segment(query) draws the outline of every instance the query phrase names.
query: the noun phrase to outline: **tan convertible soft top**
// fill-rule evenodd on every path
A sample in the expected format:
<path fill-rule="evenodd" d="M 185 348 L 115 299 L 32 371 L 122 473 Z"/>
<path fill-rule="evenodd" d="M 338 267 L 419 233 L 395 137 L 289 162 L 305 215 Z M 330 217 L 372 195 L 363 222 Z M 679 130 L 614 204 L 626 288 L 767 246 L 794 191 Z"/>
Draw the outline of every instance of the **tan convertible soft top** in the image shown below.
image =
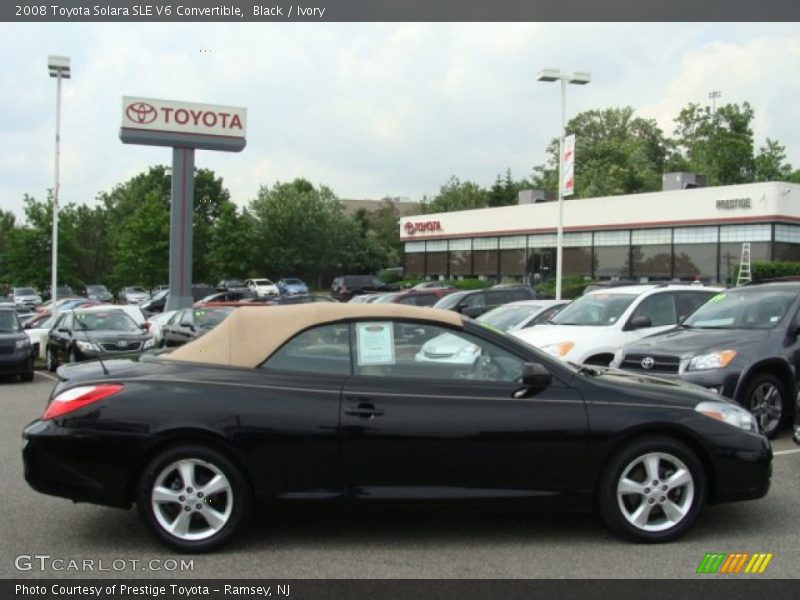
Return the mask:
<path fill-rule="evenodd" d="M 298 332 L 315 325 L 351 319 L 378 319 L 397 318 L 426 320 L 457 326 L 463 324 L 459 313 L 438 309 L 391 304 L 308 303 L 288 306 L 239 307 L 211 332 L 161 357 L 167 359 L 245 367 L 255 367 Z"/>

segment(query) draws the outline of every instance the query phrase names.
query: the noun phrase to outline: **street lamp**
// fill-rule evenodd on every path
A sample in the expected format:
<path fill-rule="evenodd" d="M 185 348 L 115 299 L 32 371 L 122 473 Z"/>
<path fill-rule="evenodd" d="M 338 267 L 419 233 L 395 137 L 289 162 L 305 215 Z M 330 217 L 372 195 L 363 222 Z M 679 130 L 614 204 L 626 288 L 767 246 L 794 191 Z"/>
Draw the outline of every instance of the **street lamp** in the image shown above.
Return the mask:
<path fill-rule="evenodd" d="M 49 55 L 48 60 L 48 68 L 50 77 L 55 77 L 57 82 L 56 124 L 55 147 L 55 160 L 54 175 L 55 179 L 53 196 L 52 249 L 51 284 L 51 306 L 54 311 L 57 295 L 58 235 L 59 189 L 60 138 L 61 89 L 61 80 L 70 78 L 71 74 L 69 57 Z"/>
<path fill-rule="evenodd" d="M 712 103 L 712 114 L 716 114 L 716 99 L 720 98 L 722 94 L 720 91 L 716 90 L 712 91 L 708 94 L 709 99 L 711 99 Z"/>
<path fill-rule="evenodd" d="M 563 163 L 564 157 L 565 117 L 566 87 L 567 83 L 579 85 L 588 84 L 591 80 L 591 74 L 587 72 L 564 73 L 556 69 L 543 69 L 538 74 L 537 81 L 546 82 L 561 81 L 561 126 L 559 140 L 559 166 L 558 189 L 558 211 L 556 273 L 556 299 L 560 301 L 562 288 L 563 228 Z"/>

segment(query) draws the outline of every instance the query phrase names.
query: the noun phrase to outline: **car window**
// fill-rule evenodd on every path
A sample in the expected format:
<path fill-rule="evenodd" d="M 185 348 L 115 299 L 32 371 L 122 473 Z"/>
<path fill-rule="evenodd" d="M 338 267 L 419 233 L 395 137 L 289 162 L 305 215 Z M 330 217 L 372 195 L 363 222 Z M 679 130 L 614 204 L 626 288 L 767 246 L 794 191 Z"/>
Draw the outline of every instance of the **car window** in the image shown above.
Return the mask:
<path fill-rule="evenodd" d="M 602 292 L 595 292 L 588 295 L 582 296 L 574 301 L 552 318 L 551 323 L 558 325 L 603 326 L 609 326 L 614 324 L 636 298 L 636 294 L 609 294 Z"/>
<path fill-rule="evenodd" d="M 354 324 L 354 371 L 357 376 L 376 377 L 395 377 L 421 379 L 466 379 L 482 381 L 518 381 L 522 375 L 523 361 L 505 350 L 491 343 L 461 331 L 452 330 L 436 325 L 407 322 L 379 321 L 365 321 Z"/>
<path fill-rule="evenodd" d="M 652 327 L 671 325 L 677 323 L 677 318 L 674 295 L 671 293 L 658 293 L 647 297 L 641 302 L 632 315 L 631 320 L 640 317 L 645 317 L 649 318 Z"/>
<path fill-rule="evenodd" d="M 533 327 L 533 326 L 547 322 L 566 305 L 557 305 L 544 310 L 528 323 L 525 326 L 525 328 Z"/>
<path fill-rule="evenodd" d="M 350 361 L 350 324 L 340 324 L 324 325 L 307 330 L 297 335 L 279 349 L 262 364 L 262 368 L 297 372 L 318 373 L 349 376 L 351 372 Z"/>
<path fill-rule="evenodd" d="M 676 295 L 676 301 L 679 319 L 686 318 L 718 292 L 714 291 L 697 292 L 681 292 Z"/>
<path fill-rule="evenodd" d="M 420 294 L 418 295 L 411 296 L 416 306 L 420 306 L 429 307 L 433 306 L 438 300 L 437 296 L 434 294 Z"/>
<path fill-rule="evenodd" d="M 735 289 L 716 294 L 694 312 L 682 325 L 688 328 L 739 329 L 770 329 L 778 325 L 795 299 L 795 292 L 787 290 L 755 290 L 751 288 L 743 288 L 739 290 Z"/>
<path fill-rule="evenodd" d="M 180 313 L 180 325 L 184 326 L 189 325 L 193 325 L 192 312 L 189 308 Z"/>
<path fill-rule="evenodd" d="M 0 333 L 7 333 L 18 332 L 21 328 L 16 314 L 9 311 L 0 311 Z"/>
<path fill-rule="evenodd" d="M 476 294 L 470 294 L 464 297 L 463 302 L 464 307 L 468 308 L 477 307 L 484 307 L 486 304 L 486 295 L 483 293 L 478 293 Z"/>

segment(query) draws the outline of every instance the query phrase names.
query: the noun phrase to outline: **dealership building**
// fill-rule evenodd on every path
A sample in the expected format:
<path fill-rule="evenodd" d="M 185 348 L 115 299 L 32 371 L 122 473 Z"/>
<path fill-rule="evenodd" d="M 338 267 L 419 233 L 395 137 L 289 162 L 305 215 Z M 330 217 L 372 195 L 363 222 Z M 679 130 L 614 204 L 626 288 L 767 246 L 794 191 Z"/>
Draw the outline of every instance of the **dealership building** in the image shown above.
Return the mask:
<path fill-rule="evenodd" d="M 698 187 L 628 195 L 564 200 L 563 275 L 601 279 L 633 279 L 643 281 L 679 280 L 730 283 L 742 257 L 743 243 L 749 243 L 751 261 L 800 261 L 800 185 L 774 182 L 712 187 Z M 431 279 L 477 277 L 498 281 L 535 281 L 555 275 L 558 214 L 558 202 L 543 201 L 523 191 L 518 205 L 403 217 L 400 221 L 400 238 L 404 246 L 404 266 L 406 275 Z"/>

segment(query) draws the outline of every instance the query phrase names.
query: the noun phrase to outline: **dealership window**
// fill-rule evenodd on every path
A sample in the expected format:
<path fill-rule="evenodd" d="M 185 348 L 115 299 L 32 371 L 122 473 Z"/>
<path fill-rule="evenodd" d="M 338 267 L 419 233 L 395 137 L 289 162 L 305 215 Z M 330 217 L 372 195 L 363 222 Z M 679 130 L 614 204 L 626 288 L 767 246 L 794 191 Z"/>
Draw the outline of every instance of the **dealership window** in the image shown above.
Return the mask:
<path fill-rule="evenodd" d="M 674 228 L 674 244 L 680 244 L 703 243 L 715 243 L 719 241 L 718 232 L 718 227 L 698 227 Z"/>
<path fill-rule="evenodd" d="M 526 249 L 527 240 L 526 236 L 508 236 L 499 238 L 500 268 L 500 277 L 506 277 L 521 278 L 525 275 Z"/>
<path fill-rule="evenodd" d="M 537 234 L 528 236 L 528 244 L 529 248 L 547 248 L 556 247 L 557 243 L 557 234 Z"/>
<path fill-rule="evenodd" d="M 720 227 L 720 242 L 750 242 L 771 241 L 771 224 L 753 224 L 751 225 L 733 225 Z"/>
<path fill-rule="evenodd" d="M 473 241 L 473 274 L 494 277 L 498 276 L 498 238 L 494 237 L 476 238 Z"/>
<path fill-rule="evenodd" d="M 563 237 L 563 275 L 568 276 L 580 276 L 591 277 L 593 264 L 592 257 L 592 232 L 583 232 L 581 233 L 566 233 Z"/>
<path fill-rule="evenodd" d="M 423 277 L 425 274 L 425 253 L 410 253 L 406 252 L 405 257 L 404 274 L 410 276 Z"/>
<path fill-rule="evenodd" d="M 717 280 L 717 243 L 709 243 L 680 244 L 676 243 L 673 250 L 674 254 L 674 271 L 673 278 L 688 281 L 700 280 L 709 283 Z"/>
<path fill-rule="evenodd" d="M 448 257 L 447 252 L 448 248 L 448 244 L 447 240 L 426 241 L 426 276 L 436 278 L 443 278 L 447 276 L 448 270 Z"/>
<path fill-rule="evenodd" d="M 774 245 L 774 260 L 780 262 L 800 262 L 800 243 L 788 243 L 776 242 Z"/>
<path fill-rule="evenodd" d="M 450 276 L 468 276 L 472 274 L 471 255 L 472 239 L 462 239 L 460 240 L 450 240 L 448 245 L 449 251 L 449 270 Z"/>
<path fill-rule="evenodd" d="M 726 283 L 732 284 L 736 283 L 734 279 L 737 267 L 740 264 L 742 252 L 742 243 L 729 242 L 720 244 L 720 276 L 722 281 Z M 750 244 L 750 257 L 751 261 L 766 261 L 770 260 L 770 242 L 756 242 Z"/>
<path fill-rule="evenodd" d="M 800 244 L 800 226 L 783 224 L 775 224 L 775 242 L 783 242 L 796 244 Z"/>
<path fill-rule="evenodd" d="M 632 274 L 633 278 L 644 281 L 669 280 L 672 275 L 672 250 L 671 246 L 672 234 L 671 229 L 662 228 L 660 229 L 634 230 L 631 234 L 631 252 Z"/>
<path fill-rule="evenodd" d="M 622 231 L 603 231 L 594 233 L 594 278 L 599 279 L 624 279 L 630 277 L 630 233 L 627 229 Z"/>

